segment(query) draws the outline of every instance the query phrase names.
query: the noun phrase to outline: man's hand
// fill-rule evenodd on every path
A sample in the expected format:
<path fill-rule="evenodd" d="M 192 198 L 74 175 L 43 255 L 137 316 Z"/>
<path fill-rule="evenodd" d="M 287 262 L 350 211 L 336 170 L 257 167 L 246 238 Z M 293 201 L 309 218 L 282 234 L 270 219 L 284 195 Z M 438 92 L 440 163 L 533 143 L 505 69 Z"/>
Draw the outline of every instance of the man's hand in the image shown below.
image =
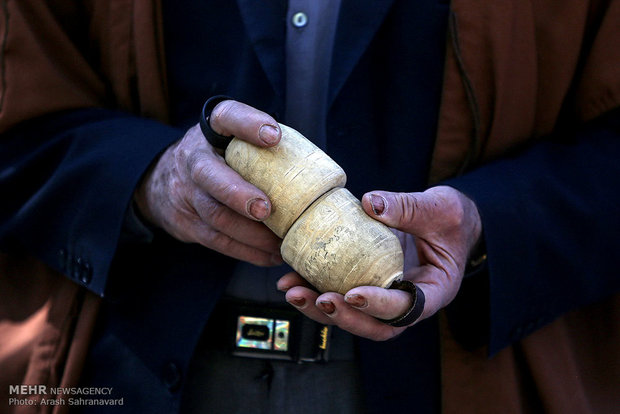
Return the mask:
<path fill-rule="evenodd" d="M 280 241 L 261 221 L 268 217 L 271 211 L 270 199 L 261 191 L 247 182 L 226 164 L 221 155 L 207 142 L 197 125 L 188 130 L 184 137 L 166 150 L 145 177 L 133 197 L 142 215 L 154 225 L 163 229 L 181 241 L 198 243 L 229 256 L 258 265 L 273 265 L 283 263 L 279 251 Z M 222 135 L 231 135 L 259 146 L 266 147 L 276 145 L 282 136 L 276 121 L 268 115 L 242 103 L 229 100 L 219 103 L 213 110 L 210 119 L 211 129 Z"/>
<path fill-rule="evenodd" d="M 362 204 L 367 214 L 389 226 L 400 231 L 399 237 L 403 245 L 405 256 L 405 279 L 412 281 L 423 291 L 426 299 L 424 310 L 419 320 L 428 318 L 453 300 L 459 289 L 469 254 L 480 238 L 481 222 L 476 206 L 469 198 L 451 187 L 440 186 L 431 188 L 423 193 L 395 193 L 376 191 L 363 195 Z M 332 291 L 319 295 L 296 273 L 290 273 L 279 279 L 278 288 L 287 292 L 285 299 L 309 317 L 322 323 L 334 324 L 356 335 L 376 340 L 385 340 L 396 336 L 406 328 L 396 328 L 381 322 L 375 318 L 391 319 L 401 315 L 411 306 L 411 295 L 404 291 L 367 286 L 363 286 L 352 289 L 343 296 Z"/>

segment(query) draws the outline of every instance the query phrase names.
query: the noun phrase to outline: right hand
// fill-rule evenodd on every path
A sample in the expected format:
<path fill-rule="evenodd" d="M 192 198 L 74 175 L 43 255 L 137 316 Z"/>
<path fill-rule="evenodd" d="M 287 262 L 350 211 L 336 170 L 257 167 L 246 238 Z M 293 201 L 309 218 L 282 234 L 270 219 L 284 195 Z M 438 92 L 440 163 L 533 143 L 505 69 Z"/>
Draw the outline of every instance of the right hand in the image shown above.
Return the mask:
<path fill-rule="evenodd" d="M 271 211 L 271 203 L 267 196 L 260 190 L 246 181 L 226 164 L 222 156 L 207 142 L 198 125 L 188 129 L 184 137 L 168 148 L 145 176 L 133 197 L 142 215 L 154 225 L 163 229 L 174 237 L 184 242 L 195 242 L 229 256 L 261 266 L 277 265 L 283 263 L 279 251 L 280 239 L 261 222 L 268 217 Z M 267 147 L 276 145 L 281 137 L 281 131 L 276 121 L 270 116 L 247 105 L 230 100 L 218 104 L 213 110 L 210 119 L 211 128 L 221 135 L 237 137 L 258 146 Z"/>

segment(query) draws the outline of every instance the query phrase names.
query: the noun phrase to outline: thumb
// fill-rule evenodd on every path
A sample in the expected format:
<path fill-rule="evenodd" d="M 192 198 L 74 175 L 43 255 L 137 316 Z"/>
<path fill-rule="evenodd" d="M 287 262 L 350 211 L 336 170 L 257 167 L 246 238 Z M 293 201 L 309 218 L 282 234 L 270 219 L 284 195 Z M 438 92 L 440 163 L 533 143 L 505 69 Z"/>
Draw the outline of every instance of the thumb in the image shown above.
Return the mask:
<path fill-rule="evenodd" d="M 398 193 L 382 191 L 374 191 L 365 194 L 362 198 L 362 204 L 363 208 L 368 215 L 390 227 L 412 234 L 420 234 L 433 227 L 433 222 L 437 220 L 436 213 L 438 201 L 435 197 L 427 192 L 421 193 Z"/>

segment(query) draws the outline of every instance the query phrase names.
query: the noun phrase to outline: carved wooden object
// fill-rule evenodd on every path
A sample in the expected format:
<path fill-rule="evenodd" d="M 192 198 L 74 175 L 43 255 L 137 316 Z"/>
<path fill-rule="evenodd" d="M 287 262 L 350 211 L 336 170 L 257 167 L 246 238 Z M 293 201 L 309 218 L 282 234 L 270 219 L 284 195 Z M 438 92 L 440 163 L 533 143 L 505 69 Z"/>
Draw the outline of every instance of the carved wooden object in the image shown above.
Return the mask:
<path fill-rule="evenodd" d="M 264 223 L 282 239 L 281 253 L 285 261 L 321 292 L 332 291 L 345 293 L 354 287 L 365 285 L 387 287 L 395 280 L 402 279 L 403 265 L 403 253 L 398 239 L 385 225 L 369 217 L 363 210 L 359 201 L 345 188 L 346 176 L 342 168 L 321 150 L 295 130 L 281 124 L 282 138 L 277 146 L 270 148 L 260 148 L 238 139 L 233 139 L 226 150 L 225 157 L 227 163 L 245 179 L 263 191 L 270 198 L 272 205 L 272 214 Z"/>

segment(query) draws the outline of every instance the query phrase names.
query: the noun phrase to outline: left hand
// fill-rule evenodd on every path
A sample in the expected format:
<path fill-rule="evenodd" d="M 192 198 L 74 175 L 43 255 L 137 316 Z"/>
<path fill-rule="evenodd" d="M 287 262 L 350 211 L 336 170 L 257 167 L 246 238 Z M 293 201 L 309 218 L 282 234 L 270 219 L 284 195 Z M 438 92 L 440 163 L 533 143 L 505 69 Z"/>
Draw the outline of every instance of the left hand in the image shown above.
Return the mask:
<path fill-rule="evenodd" d="M 453 300 L 459 290 L 469 254 L 480 238 L 482 225 L 478 211 L 473 201 L 452 187 L 437 186 L 420 193 L 394 193 L 382 191 L 374 191 L 363 195 L 362 205 L 366 213 L 373 218 L 397 230 L 405 255 L 405 279 L 413 281 L 423 292 L 426 298 L 424 310 L 418 321 L 430 317 Z M 368 286 L 363 286 L 352 289 L 344 295 L 333 292 L 319 294 L 300 276 L 295 272 L 284 275 L 278 282 L 278 289 L 286 291 L 286 300 L 307 316 L 321 323 L 334 324 L 356 335 L 375 340 L 386 340 L 400 334 L 406 327 L 393 327 L 376 319 L 391 319 L 403 314 L 411 304 L 411 295 L 405 291 Z"/>

